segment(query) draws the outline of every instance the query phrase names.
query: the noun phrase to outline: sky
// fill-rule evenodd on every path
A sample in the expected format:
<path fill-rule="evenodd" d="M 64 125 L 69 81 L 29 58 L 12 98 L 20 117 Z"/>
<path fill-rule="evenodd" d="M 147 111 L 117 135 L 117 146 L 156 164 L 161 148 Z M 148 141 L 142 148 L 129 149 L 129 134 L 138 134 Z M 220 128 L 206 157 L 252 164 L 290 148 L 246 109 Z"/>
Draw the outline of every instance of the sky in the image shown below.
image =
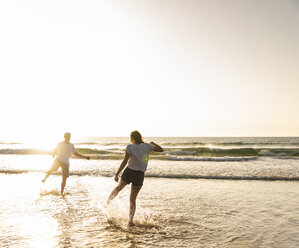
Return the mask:
<path fill-rule="evenodd" d="M 298 94 L 299 88 L 299 1 L 277 0 L 183 0 L 120 1 L 80 0 L 54 0 L 50 1 L 30 0 L 1 0 L 0 8 L 0 137 L 61 137 L 66 130 L 77 136 L 128 136 L 131 131 L 137 129 L 145 136 L 299 136 Z"/>

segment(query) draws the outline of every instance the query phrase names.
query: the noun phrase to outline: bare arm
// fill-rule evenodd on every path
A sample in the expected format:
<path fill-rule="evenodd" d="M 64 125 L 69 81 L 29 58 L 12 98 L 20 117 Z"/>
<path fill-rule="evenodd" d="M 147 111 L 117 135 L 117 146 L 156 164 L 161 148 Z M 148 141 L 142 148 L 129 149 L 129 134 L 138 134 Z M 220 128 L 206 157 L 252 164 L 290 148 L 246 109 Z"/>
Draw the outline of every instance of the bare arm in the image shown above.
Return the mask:
<path fill-rule="evenodd" d="M 73 152 L 76 157 L 85 159 L 89 160 L 91 158 L 89 156 L 85 156 L 80 154 L 77 152 Z"/>
<path fill-rule="evenodd" d="M 130 155 L 130 154 L 126 152 L 125 155 L 125 157 L 122 162 L 115 176 L 114 180 L 115 180 L 117 183 L 119 179 L 119 175 L 122 170 L 123 170 L 127 163 L 129 159 Z"/>
<path fill-rule="evenodd" d="M 57 146 L 52 152 L 52 157 L 54 158 L 57 153 Z"/>
<path fill-rule="evenodd" d="M 150 142 L 150 144 L 154 146 L 154 151 L 157 152 L 163 152 L 164 151 L 162 147 L 161 147 L 155 143 L 154 142 Z"/>

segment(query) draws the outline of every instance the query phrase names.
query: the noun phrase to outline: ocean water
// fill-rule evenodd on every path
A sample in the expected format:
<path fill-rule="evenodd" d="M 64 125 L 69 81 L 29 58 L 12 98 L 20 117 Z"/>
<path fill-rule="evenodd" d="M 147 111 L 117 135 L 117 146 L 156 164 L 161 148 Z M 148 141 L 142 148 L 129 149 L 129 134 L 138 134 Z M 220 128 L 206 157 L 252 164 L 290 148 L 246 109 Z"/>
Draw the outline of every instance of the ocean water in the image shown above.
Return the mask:
<path fill-rule="evenodd" d="M 120 164 L 129 138 L 99 138 L 94 137 L 78 139 L 72 141 L 79 152 L 91 156 L 92 160 L 71 159 L 71 175 L 67 182 L 64 196 L 59 196 L 61 177 L 59 172 L 49 178 L 46 183 L 42 185 L 41 180 L 53 161 L 50 155 L 50 147 L 13 140 L 0 140 L 0 247 L 7 247 L 299 247 L 299 137 L 258 138 L 145 138 L 146 141 L 156 141 L 166 150 L 160 154 L 151 154 L 144 184 L 137 199 L 137 209 L 135 219 L 136 227 L 127 227 L 129 203 L 130 185 L 125 188 L 109 207 L 105 207 L 105 201 L 116 184 L 113 180 L 113 176 Z"/>

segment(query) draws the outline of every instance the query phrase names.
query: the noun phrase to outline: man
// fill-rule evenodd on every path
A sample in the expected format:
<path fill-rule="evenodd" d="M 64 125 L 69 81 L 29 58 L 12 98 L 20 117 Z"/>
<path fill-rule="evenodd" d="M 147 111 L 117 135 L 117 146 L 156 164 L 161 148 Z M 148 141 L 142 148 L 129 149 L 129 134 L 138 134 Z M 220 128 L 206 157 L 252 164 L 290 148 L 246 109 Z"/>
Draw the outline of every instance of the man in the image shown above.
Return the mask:
<path fill-rule="evenodd" d="M 91 158 L 88 156 L 84 156 L 78 153 L 72 143 L 70 143 L 71 134 L 67 132 L 67 133 L 64 134 L 64 141 L 60 142 L 54 150 L 52 154 L 54 158 L 56 154 L 57 155 L 50 169 L 47 173 L 45 177 L 42 181 L 44 183 L 49 176 L 60 167 L 61 167 L 62 173 L 61 194 L 62 196 L 66 183 L 66 181 L 69 176 L 69 160 L 72 154 L 73 153 L 76 157 L 83 158 L 88 160 Z"/>

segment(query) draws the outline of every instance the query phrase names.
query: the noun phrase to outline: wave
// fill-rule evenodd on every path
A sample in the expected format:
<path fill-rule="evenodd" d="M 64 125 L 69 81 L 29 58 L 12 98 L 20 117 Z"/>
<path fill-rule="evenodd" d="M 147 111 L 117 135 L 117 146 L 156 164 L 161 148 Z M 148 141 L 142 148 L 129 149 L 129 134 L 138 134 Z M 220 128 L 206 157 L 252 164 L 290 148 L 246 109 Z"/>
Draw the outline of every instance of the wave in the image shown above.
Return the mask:
<path fill-rule="evenodd" d="M 216 161 L 217 159 L 223 161 L 233 161 L 252 160 L 253 157 L 269 157 L 299 157 L 299 148 L 235 148 L 231 149 L 215 148 L 199 147 L 195 148 L 191 147 L 189 148 L 166 148 L 163 153 L 158 153 L 154 152 L 150 155 L 152 159 L 161 160 L 188 161 Z M 117 148 L 101 150 L 97 149 L 83 148 L 77 148 L 77 151 L 80 153 L 91 156 L 92 159 L 115 160 L 123 159 L 124 155 L 124 149 L 117 149 Z M 51 154 L 51 151 L 40 150 L 34 149 L 0 149 L 0 154 L 8 154 L 31 155 L 47 155 Z"/>
<path fill-rule="evenodd" d="M 244 180 L 251 181 L 255 180 L 264 181 L 299 181 L 299 177 L 293 176 L 260 176 L 250 175 L 246 176 L 224 175 L 193 175 L 187 174 L 189 175 L 181 174 L 162 174 L 146 173 L 144 177 L 153 178 L 158 178 L 181 179 L 198 179 L 221 180 Z M 89 171 L 88 171 L 71 171 L 70 174 L 72 176 L 89 176 L 108 177 L 112 177 L 114 174 L 114 172 Z M 17 174 L 34 173 L 38 172 L 39 173 L 44 173 L 47 171 L 41 170 L 24 170 L 4 169 L 0 169 L 0 174 Z M 60 172 L 55 172 L 54 175 L 60 175 Z"/>
<path fill-rule="evenodd" d="M 22 174 L 36 172 L 45 172 L 42 170 L 34 170 L 18 169 L 0 169 L 0 174 Z"/>
<path fill-rule="evenodd" d="M 299 156 L 299 148 L 241 148 L 227 149 L 215 148 L 199 147 L 195 148 L 194 147 L 190 148 L 166 148 L 164 153 L 157 153 L 153 152 L 151 156 L 153 158 L 159 159 L 159 158 L 164 160 L 168 157 L 175 156 L 179 156 L 210 157 L 225 157 L 230 156 L 230 157 L 267 156 Z M 94 155 L 108 155 L 113 157 L 113 158 L 117 157 L 122 158 L 124 154 L 124 149 L 120 149 L 114 148 L 116 149 L 103 150 L 84 148 L 78 148 L 77 150 L 85 154 Z M 101 157 L 98 158 L 101 159 Z"/>
<path fill-rule="evenodd" d="M 208 175 L 167 175 L 149 174 L 151 175 L 146 175 L 146 177 L 159 178 L 165 178 L 184 179 L 205 179 L 224 180 L 252 180 L 271 181 L 299 181 L 299 177 L 290 177 L 270 176 L 228 176 Z"/>
<path fill-rule="evenodd" d="M 231 162 L 248 161 L 258 160 L 258 157 L 174 157 L 168 156 L 163 158 L 159 158 L 162 160 L 179 161 L 205 161 L 222 162 Z"/>
<path fill-rule="evenodd" d="M 231 149 L 215 148 L 200 147 L 196 148 L 186 148 L 170 149 L 166 149 L 165 154 L 170 155 L 174 155 L 178 156 L 183 155 L 191 155 L 197 157 L 224 157 L 229 156 L 233 157 L 236 156 L 240 157 L 257 156 L 299 156 L 299 148 L 235 148 Z"/>
<path fill-rule="evenodd" d="M 0 154 L 10 154 L 27 155 L 39 155 L 37 154 L 48 155 L 52 153 L 49 151 L 40 150 L 36 149 L 0 149 Z"/>
<path fill-rule="evenodd" d="M 73 144 L 76 145 L 94 145 L 109 146 L 116 146 L 121 145 L 123 146 L 127 143 L 115 142 L 98 142 L 94 141 L 96 142 L 77 142 Z"/>
<path fill-rule="evenodd" d="M 15 145 L 20 144 L 22 143 L 14 142 L 0 142 L 0 145 Z"/>
<path fill-rule="evenodd" d="M 204 141 L 206 142 L 200 141 L 184 141 L 176 140 L 174 141 L 160 141 L 162 142 L 158 143 L 164 147 L 196 147 L 200 146 L 205 147 L 231 147 L 229 146 L 238 147 L 245 147 L 243 146 L 250 147 L 263 147 L 268 146 L 273 147 L 282 147 L 280 148 L 289 147 L 298 147 L 299 149 L 299 144 L 298 140 L 288 141 L 278 140 L 266 141 L 262 141 L 254 140 L 251 142 L 247 140 L 248 141 L 227 141 L 223 142 L 219 141 Z M 76 145 L 90 145 L 111 146 L 124 146 L 128 143 L 127 142 L 126 140 L 121 140 L 118 142 L 112 142 L 102 141 L 98 140 L 100 141 L 85 141 L 73 143 Z"/>
<path fill-rule="evenodd" d="M 231 146 L 248 146 L 252 147 L 259 146 L 274 146 L 287 147 L 291 146 L 292 147 L 299 147 L 299 143 L 297 142 L 180 142 L 176 143 L 166 142 L 162 142 L 161 145 L 168 146 L 174 146 L 172 147 L 181 146 L 201 146 L 205 147 L 210 146 L 222 147 Z"/>

